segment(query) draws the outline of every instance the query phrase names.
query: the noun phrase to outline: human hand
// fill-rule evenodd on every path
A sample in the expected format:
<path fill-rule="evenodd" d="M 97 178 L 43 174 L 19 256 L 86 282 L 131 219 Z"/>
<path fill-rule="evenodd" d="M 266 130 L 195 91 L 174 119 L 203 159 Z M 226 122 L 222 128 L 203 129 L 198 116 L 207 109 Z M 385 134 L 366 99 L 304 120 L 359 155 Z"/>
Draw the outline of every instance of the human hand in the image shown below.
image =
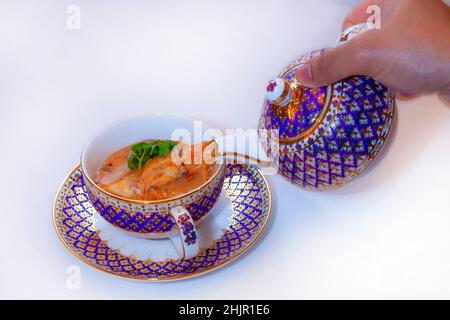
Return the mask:
<path fill-rule="evenodd" d="M 321 55 L 313 59 L 299 69 L 296 75 L 298 81 L 306 86 L 325 86 L 353 75 L 367 75 L 377 80 L 387 86 L 399 96 L 408 97 L 428 93 L 438 93 L 442 100 L 450 104 L 450 7 L 440 0 L 364 0 L 348 14 L 342 26 L 342 30 L 367 20 L 370 15 L 366 12 L 368 5 L 378 5 L 381 10 L 381 29 L 370 30 L 339 47 L 327 50 Z"/>

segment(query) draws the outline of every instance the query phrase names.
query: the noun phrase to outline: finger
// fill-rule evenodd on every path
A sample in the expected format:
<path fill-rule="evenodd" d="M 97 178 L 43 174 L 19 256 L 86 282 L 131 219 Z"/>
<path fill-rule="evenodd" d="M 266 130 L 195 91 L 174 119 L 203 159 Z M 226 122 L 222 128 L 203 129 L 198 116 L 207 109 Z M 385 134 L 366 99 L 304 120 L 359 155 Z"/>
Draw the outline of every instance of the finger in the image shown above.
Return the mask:
<path fill-rule="evenodd" d="M 450 92 L 446 93 L 439 93 L 438 95 L 441 101 L 445 103 L 448 106 L 450 106 Z"/>
<path fill-rule="evenodd" d="M 296 73 L 296 78 L 301 84 L 309 87 L 318 86 L 326 86 L 353 75 L 371 75 L 372 71 L 371 68 L 379 64 L 370 63 L 370 59 L 366 53 L 372 44 L 377 42 L 374 35 L 377 31 L 368 31 L 357 38 L 336 48 L 328 50 L 308 62 L 298 69 Z"/>
<path fill-rule="evenodd" d="M 411 100 L 417 97 L 407 94 L 397 90 L 393 90 L 393 92 L 395 96 L 398 100 L 407 101 Z"/>
<path fill-rule="evenodd" d="M 368 11 L 372 5 L 376 5 L 381 7 L 383 0 L 364 0 L 353 8 L 347 15 L 344 20 L 341 27 L 342 31 L 343 31 L 352 26 L 358 24 L 366 22 L 372 14 L 371 10 Z"/>

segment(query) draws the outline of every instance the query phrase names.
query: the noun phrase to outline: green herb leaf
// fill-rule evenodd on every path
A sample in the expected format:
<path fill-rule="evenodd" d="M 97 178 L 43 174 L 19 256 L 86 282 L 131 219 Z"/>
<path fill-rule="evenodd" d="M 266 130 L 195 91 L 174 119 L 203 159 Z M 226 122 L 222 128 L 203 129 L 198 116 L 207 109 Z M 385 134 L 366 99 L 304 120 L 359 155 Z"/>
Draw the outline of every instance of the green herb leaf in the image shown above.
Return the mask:
<path fill-rule="evenodd" d="M 134 155 L 130 155 L 130 157 L 128 159 L 128 165 L 129 169 L 133 170 L 137 168 L 138 166 L 139 161 L 138 160 Z"/>
<path fill-rule="evenodd" d="M 135 144 L 130 147 L 132 152 L 128 159 L 128 166 L 131 170 L 140 169 L 152 158 L 158 156 L 164 156 L 168 154 L 178 143 L 174 141 L 166 140 L 155 140 L 157 141 L 147 142 L 143 141 Z"/>
<path fill-rule="evenodd" d="M 163 156 L 169 153 L 170 148 L 169 144 L 161 141 L 158 141 L 156 145 L 158 149 L 158 154 L 159 156 Z"/>

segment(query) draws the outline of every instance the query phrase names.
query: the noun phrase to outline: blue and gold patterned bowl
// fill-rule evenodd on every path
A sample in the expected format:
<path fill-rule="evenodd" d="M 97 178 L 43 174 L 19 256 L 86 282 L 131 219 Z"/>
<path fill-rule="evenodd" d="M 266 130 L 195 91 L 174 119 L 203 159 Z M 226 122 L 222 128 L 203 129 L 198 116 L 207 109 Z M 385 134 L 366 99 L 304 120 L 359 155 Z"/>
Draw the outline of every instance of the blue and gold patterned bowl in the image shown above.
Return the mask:
<path fill-rule="evenodd" d="M 150 138 L 163 139 L 173 139 L 173 135 L 176 130 L 184 130 L 189 134 L 178 137 L 190 143 L 199 143 L 191 139 L 203 139 L 203 134 L 195 138 L 194 133 L 196 122 L 189 118 L 176 115 L 159 114 L 138 117 L 112 124 L 101 131 L 88 142 L 83 151 L 81 158 L 81 169 L 85 178 L 85 184 L 87 193 L 91 202 L 97 211 L 106 221 L 119 228 L 138 236 L 152 239 L 157 238 L 166 238 L 178 233 L 179 228 L 170 211 L 180 206 L 186 208 L 195 224 L 200 223 L 208 214 L 216 202 L 222 189 L 224 178 L 224 164 L 219 164 L 217 170 L 211 178 L 201 186 L 185 194 L 170 199 L 145 201 L 128 199 L 112 194 L 98 186 L 93 179 L 101 163 L 108 155 L 122 147 Z M 203 131 L 212 130 L 204 126 Z"/>

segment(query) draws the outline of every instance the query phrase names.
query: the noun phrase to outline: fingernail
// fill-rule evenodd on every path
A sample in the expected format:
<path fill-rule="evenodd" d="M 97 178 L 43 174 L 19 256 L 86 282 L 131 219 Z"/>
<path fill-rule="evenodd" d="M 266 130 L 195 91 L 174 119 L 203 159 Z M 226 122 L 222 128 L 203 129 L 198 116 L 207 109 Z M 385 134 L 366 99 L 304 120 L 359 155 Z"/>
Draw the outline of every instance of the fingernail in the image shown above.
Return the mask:
<path fill-rule="evenodd" d="M 297 70 L 295 75 L 297 80 L 303 85 L 308 86 L 313 86 L 313 80 L 311 66 L 309 63 L 306 63 Z"/>

